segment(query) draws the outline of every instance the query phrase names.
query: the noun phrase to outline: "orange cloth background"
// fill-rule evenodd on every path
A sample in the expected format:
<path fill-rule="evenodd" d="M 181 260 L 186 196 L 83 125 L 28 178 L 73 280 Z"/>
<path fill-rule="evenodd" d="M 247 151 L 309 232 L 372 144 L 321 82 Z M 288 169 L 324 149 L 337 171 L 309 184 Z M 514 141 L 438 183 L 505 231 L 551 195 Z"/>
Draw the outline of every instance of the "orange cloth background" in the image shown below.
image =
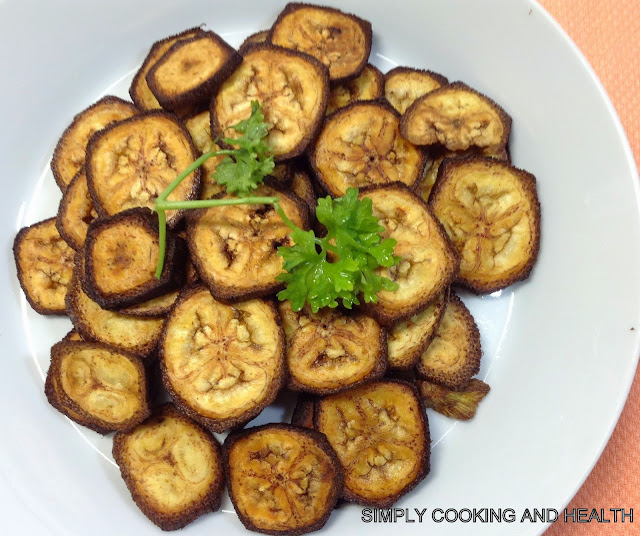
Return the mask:
<path fill-rule="evenodd" d="M 607 91 L 620 117 L 630 142 L 637 166 L 640 167 L 640 0 L 538 0 L 568 33 L 593 67 Z M 603 454 L 583 486 L 570 503 L 569 508 L 604 508 L 606 513 L 611 508 L 634 508 L 634 523 L 587 524 L 563 523 L 563 517 L 545 532 L 545 536 L 570 536 L 623 535 L 640 534 L 640 371 L 639 367 L 626 405 L 616 428 Z"/>

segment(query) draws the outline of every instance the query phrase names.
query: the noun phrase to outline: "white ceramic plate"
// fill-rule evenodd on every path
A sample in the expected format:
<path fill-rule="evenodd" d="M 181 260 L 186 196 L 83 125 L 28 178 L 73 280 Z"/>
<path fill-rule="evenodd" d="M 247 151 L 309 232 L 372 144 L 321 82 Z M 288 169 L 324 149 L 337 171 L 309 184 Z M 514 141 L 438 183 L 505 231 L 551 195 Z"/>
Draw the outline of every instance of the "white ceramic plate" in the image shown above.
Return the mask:
<path fill-rule="evenodd" d="M 640 235 L 637 174 L 625 136 L 601 85 L 573 44 L 543 10 L 531 0 L 398 0 L 389 4 L 352 0 L 333 3 L 371 20 L 375 34 L 372 60 L 385 71 L 397 64 L 428 68 L 465 82 L 497 99 L 514 118 L 511 147 L 514 164 L 536 174 L 542 210 L 542 248 L 531 279 L 491 298 L 464 297 L 481 327 L 484 355 L 481 374 L 493 387 L 472 423 L 455 423 L 430 413 L 433 441 L 432 472 L 426 481 L 397 504 L 401 508 L 428 508 L 423 524 L 400 524 L 397 529 L 434 534 L 537 534 L 545 528 L 541 523 L 518 523 L 523 508 L 562 508 L 576 491 L 602 451 L 624 404 L 637 362 L 640 327 Z M 0 378 L 2 417 L 0 449 L 0 524 L 5 534 L 160 534 L 132 503 L 110 455 L 111 440 L 75 426 L 49 407 L 43 394 L 43 376 L 47 369 L 49 348 L 72 327 L 67 319 L 39 317 L 28 308 L 19 288 L 10 249 L 18 228 L 54 215 L 60 195 L 47 166 L 58 137 L 74 115 L 107 92 L 126 97 L 130 80 L 154 40 L 203 22 L 237 46 L 247 34 L 269 26 L 284 3 L 273 1 L 195 1 L 24 2 L 0 0 L 0 44 L 1 100 L 0 162 L 3 207 L 0 226 L 7 261 L 0 266 L 4 284 L 0 339 L 3 350 Z M 518 518 L 514 523 L 435 523 L 430 519 L 433 508 L 513 508 Z M 360 506 L 348 505 L 333 513 L 324 533 L 387 532 L 388 525 L 362 523 Z M 222 512 L 205 516 L 185 529 L 185 534 L 244 532 L 227 499 Z M 288 417 L 284 403 L 259 418 L 262 422 Z"/>

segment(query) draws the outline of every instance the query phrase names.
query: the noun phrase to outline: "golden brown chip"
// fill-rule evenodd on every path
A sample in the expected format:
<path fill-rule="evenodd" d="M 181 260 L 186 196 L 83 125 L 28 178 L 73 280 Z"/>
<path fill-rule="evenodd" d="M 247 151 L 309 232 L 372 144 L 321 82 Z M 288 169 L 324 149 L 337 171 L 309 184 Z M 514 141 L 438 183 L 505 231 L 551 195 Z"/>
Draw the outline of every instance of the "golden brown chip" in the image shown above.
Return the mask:
<path fill-rule="evenodd" d="M 417 314 L 429 306 L 457 277 L 459 269 L 459 258 L 441 226 L 429 208 L 419 197 L 400 185 L 394 185 L 360 193 L 360 198 L 369 197 L 373 203 L 373 215 L 377 217 L 385 230 L 382 234 L 383 238 L 391 238 L 397 241 L 393 252 L 402 259 L 398 265 L 388 268 L 378 268 L 377 273 L 396 282 L 400 286 L 396 291 L 379 290 L 377 303 L 363 304 L 364 310 L 385 326 L 390 327 Z"/>
<path fill-rule="evenodd" d="M 292 310 L 290 302 L 284 301 L 279 304 L 279 310 L 287 340 L 286 358 L 289 374 L 289 388 L 296 391 L 302 391 L 321 395 L 339 392 L 368 380 L 382 378 L 387 367 L 387 348 L 386 331 L 373 319 L 362 314 L 348 315 L 338 309 L 325 308 L 314 314 L 307 305 L 299 313 Z"/>
<path fill-rule="evenodd" d="M 446 159 L 440 167 L 437 181 L 430 195 L 430 206 L 442 224 L 461 257 L 459 283 L 477 293 L 490 293 L 527 278 L 537 258 L 540 238 L 540 205 L 537 197 L 535 176 L 501 161 L 489 158 L 473 157 L 464 159 Z"/>
<path fill-rule="evenodd" d="M 305 202 L 309 209 L 309 213 L 313 220 L 315 214 L 317 199 L 313 186 L 308 173 L 302 166 L 295 166 L 293 173 L 293 179 L 291 183 L 291 190 L 300 198 Z"/>
<path fill-rule="evenodd" d="M 417 371 L 422 377 L 451 389 L 458 389 L 463 387 L 479 370 L 482 353 L 480 339 L 480 333 L 472 316 L 459 297 L 451 293 L 439 326 L 435 336 L 427 348 L 419 358 L 417 365 Z"/>
<path fill-rule="evenodd" d="M 399 182 L 411 187 L 418 181 L 421 176 L 425 162 L 425 156 L 422 150 L 408 142 L 399 133 L 399 115 L 388 105 L 379 100 L 374 102 L 357 102 L 339 110 L 329 117 L 325 123 L 311 152 L 310 159 L 317 177 L 328 192 L 334 196 L 343 196 L 350 187 L 360 188 L 368 186 L 377 186 Z"/>
<path fill-rule="evenodd" d="M 83 340 L 79 333 L 74 329 L 71 329 L 65 336 L 62 340 L 62 342 L 75 341 L 83 341 Z"/>
<path fill-rule="evenodd" d="M 229 493 L 239 518 L 247 529 L 269 534 L 298 535 L 323 528 L 341 493 L 343 476 L 336 454 L 323 435 L 311 430 L 285 424 L 270 424 L 249 429 L 230 435 L 225 442 L 225 471 L 229 487 Z"/>
<path fill-rule="evenodd" d="M 326 113 L 329 114 L 340 108 L 344 107 L 354 102 L 359 101 L 373 100 L 383 96 L 384 90 L 384 75 L 373 65 L 367 64 L 363 70 L 357 78 L 344 82 L 332 87 L 330 94 Z"/>
<path fill-rule="evenodd" d="M 168 49 L 149 71 L 146 76 L 148 86 L 162 108 L 177 111 L 189 106 L 197 106 L 207 104 L 220 84 L 239 64 L 242 60 L 241 56 L 219 36 L 213 32 L 206 31 L 188 39 L 180 39 Z"/>
<path fill-rule="evenodd" d="M 74 252 L 62 238 L 56 228 L 56 218 L 51 218 L 21 229 L 14 240 L 13 251 L 18 277 L 26 298 L 33 309 L 40 314 L 54 314 L 61 315 L 66 313 L 66 306 L 65 301 L 71 282 L 74 263 Z"/>
<path fill-rule="evenodd" d="M 150 418 L 129 432 L 119 432 L 114 436 L 113 456 L 135 503 L 150 520 L 164 530 L 176 530 L 184 527 L 202 515 L 220 508 L 224 486 L 223 460 L 220 446 L 216 439 L 197 424 L 181 414 L 170 404 L 165 404 L 155 409 Z"/>
<path fill-rule="evenodd" d="M 197 154 L 187 130 L 173 115 L 161 112 L 147 112 L 111 126 L 92 137 L 87 148 L 87 162 L 86 167 L 88 187 L 95 207 L 101 217 L 114 214 L 130 208 L 145 207 L 152 209 L 157 198 L 173 180 L 197 158 Z M 168 197 L 169 201 L 196 199 L 200 195 L 201 171 L 197 169 L 183 180 L 180 184 Z M 181 211 L 167 210 L 166 215 L 168 226 L 175 226 L 182 215 Z"/>
<path fill-rule="evenodd" d="M 386 98 L 397 111 L 402 115 L 416 99 L 448 83 L 447 78 L 437 73 L 430 71 L 400 66 L 388 71 L 384 77 L 384 94 Z"/>
<path fill-rule="evenodd" d="M 446 156 L 442 155 L 436 157 L 431 161 L 426 169 L 424 174 L 417 185 L 415 191 L 425 202 L 428 202 L 431 191 L 435 183 L 440 165 Z"/>
<path fill-rule="evenodd" d="M 314 420 L 315 406 L 317 399 L 315 396 L 304 393 L 299 393 L 292 415 L 291 420 L 292 425 L 298 426 L 310 429 L 314 429 Z"/>
<path fill-rule="evenodd" d="M 169 293 L 132 306 L 123 308 L 119 310 L 120 313 L 133 316 L 150 317 L 161 317 L 165 315 L 170 311 L 178 297 L 180 291 L 176 290 Z"/>
<path fill-rule="evenodd" d="M 479 404 L 490 391 L 489 385 L 482 381 L 477 379 L 472 379 L 459 390 L 452 390 L 434 383 L 426 381 L 418 381 L 419 389 L 426 407 L 430 408 L 448 417 L 461 420 L 471 420 L 475 415 Z"/>
<path fill-rule="evenodd" d="M 317 430 L 325 434 L 336 452 L 343 468 L 345 479 L 343 497 L 347 500 L 380 508 L 388 508 L 420 482 L 428 474 L 430 467 L 430 448 L 429 429 L 425 411 L 415 386 L 395 379 L 371 383 L 319 400 L 317 404 L 315 424 Z"/>
<path fill-rule="evenodd" d="M 167 319 L 160 346 L 161 365 L 164 383 L 179 409 L 214 432 L 221 432 L 249 421 L 274 400 L 285 378 L 284 352 L 285 340 L 274 305 L 264 300 L 250 300 L 229 306 L 216 301 L 205 287 L 197 286 L 184 291 Z"/>
<path fill-rule="evenodd" d="M 136 74 L 129 89 L 129 93 L 136 106 L 142 110 L 150 110 L 162 108 L 148 86 L 146 79 L 147 74 L 159 59 L 178 41 L 191 38 L 203 32 L 202 28 L 196 27 L 185 30 L 178 34 L 170 36 L 154 43 L 151 48 L 141 67 Z"/>
<path fill-rule="evenodd" d="M 64 193 L 60 203 L 56 223 L 56 227 L 64 240 L 75 250 L 81 249 L 84 243 L 88 227 L 91 222 L 97 218 L 97 213 L 93 207 L 93 203 L 89 194 L 84 167 L 76 175 L 70 183 Z"/>
<path fill-rule="evenodd" d="M 80 341 L 64 341 L 54 345 L 51 351 L 51 362 L 45 385 L 45 392 L 51 405 L 73 420 L 102 434 L 118 430 L 129 430 L 149 416 L 147 384 L 144 366 L 138 357 L 121 352 L 100 344 Z"/>
<path fill-rule="evenodd" d="M 271 205 L 235 205 L 214 207 L 193 211 L 188 220 L 188 240 L 191 257 L 201 281 L 207 285 L 216 298 L 231 301 L 269 295 L 283 288 L 283 284 L 274 279 L 282 272 L 283 259 L 277 253 L 277 247 L 292 245 L 291 230 L 283 221 Z M 291 220 L 300 228 L 307 228 L 307 212 L 302 200 L 264 185 L 253 192 L 257 196 L 276 196 L 280 198 L 280 206 Z"/>
<path fill-rule="evenodd" d="M 420 356 L 434 337 L 448 300 L 448 291 L 445 291 L 426 309 L 403 322 L 398 323 L 388 331 L 388 355 L 389 367 L 397 371 L 402 370 L 407 371 L 413 368 Z"/>
<path fill-rule="evenodd" d="M 508 141 L 511 127 L 511 119 L 499 105 L 487 97 L 460 82 L 455 82 L 430 92 L 417 99 L 403 114 L 400 127 L 403 137 L 417 145 L 431 145 L 440 144 L 450 151 L 463 151 L 473 147 L 481 148 L 486 154 L 495 155 L 504 149 Z"/>
<path fill-rule="evenodd" d="M 237 137 L 238 133 L 226 129 L 251 116 L 251 101 L 259 101 L 266 121 L 270 126 L 269 132 L 265 140 L 272 152 L 276 161 L 292 158 L 302 153 L 315 136 L 324 116 L 329 89 L 328 74 L 326 68 L 316 60 L 308 55 L 267 44 L 255 44 L 245 52 L 242 64 L 222 85 L 211 105 L 212 135 L 217 136 L 224 131 L 226 136 Z"/>
<path fill-rule="evenodd" d="M 272 44 L 310 54 L 329 68 L 331 82 L 341 82 L 358 76 L 368 61 L 372 43 L 372 31 L 370 22 L 330 7 L 290 2 L 280 14 L 270 31 L 268 39 Z"/>
<path fill-rule="evenodd" d="M 131 103 L 114 96 L 106 96 L 76 115 L 71 123 L 63 133 L 54 151 L 51 163 L 51 167 L 54 179 L 63 192 L 74 177 L 84 165 L 87 143 L 93 134 L 116 122 L 132 117 L 138 113 L 138 109 Z"/>
<path fill-rule="evenodd" d="M 270 30 L 263 30 L 254 33 L 248 36 L 243 42 L 238 49 L 238 51 L 242 56 L 246 50 L 253 44 L 257 44 L 266 42 Z"/>

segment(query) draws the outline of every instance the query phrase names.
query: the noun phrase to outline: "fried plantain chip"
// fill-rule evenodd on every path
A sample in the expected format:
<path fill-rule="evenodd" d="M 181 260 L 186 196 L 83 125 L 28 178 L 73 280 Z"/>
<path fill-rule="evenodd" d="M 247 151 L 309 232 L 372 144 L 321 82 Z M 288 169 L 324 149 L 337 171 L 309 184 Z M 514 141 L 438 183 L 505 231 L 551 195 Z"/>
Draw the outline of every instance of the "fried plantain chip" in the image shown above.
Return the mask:
<path fill-rule="evenodd" d="M 496 159 L 476 157 L 461 159 L 446 159 L 440 167 L 437 181 L 430 195 L 430 205 L 461 256 L 460 274 L 457 282 L 476 293 L 491 293 L 528 277 L 536 261 L 540 243 L 540 205 L 537 197 L 535 176 Z"/>
<path fill-rule="evenodd" d="M 250 116 L 252 101 L 260 101 L 266 122 L 271 126 L 265 141 L 272 151 L 276 162 L 299 156 L 315 136 L 324 116 L 329 90 L 328 73 L 323 65 L 308 55 L 267 44 L 254 44 L 246 50 L 242 64 L 222 85 L 211 105 L 211 132 L 215 137 L 223 133 L 231 138 L 239 135 L 234 131 L 228 131 L 229 127 Z"/>
<path fill-rule="evenodd" d="M 387 104 L 382 101 L 373 102 L 357 102 L 339 110 L 327 119 L 310 154 L 310 160 L 317 177 L 327 192 L 334 196 L 343 196 L 350 187 L 360 188 L 400 182 L 411 187 L 418 181 L 422 174 L 426 160 L 423 151 L 401 137 L 399 129 L 399 115 Z"/>
<path fill-rule="evenodd" d="M 202 515 L 217 510 L 221 504 L 224 487 L 224 477 L 221 447 L 215 438 L 193 421 L 179 413 L 172 404 L 165 404 L 155 409 L 150 418 L 129 432 L 120 432 L 115 435 L 113 445 L 113 457 L 130 492 L 133 500 L 143 513 L 155 524 L 165 531 L 181 529 Z"/>
<path fill-rule="evenodd" d="M 419 389 L 426 407 L 430 408 L 448 417 L 461 420 L 471 420 L 475 415 L 479 404 L 490 391 L 490 386 L 481 380 L 476 379 L 472 379 L 459 390 L 451 390 L 437 384 L 426 381 L 418 381 Z"/>
<path fill-rule="evenodd" d="M 136 74 L 129 89 L 129 93 L 136 106 L 142 110 L 146 110 L 161 109 L 160 105 L 148 86 L 146 79 L 147 74 L 160 58 L 176 43 L 180 41 L 192 38 L 204 32 L 200 27 L 194 27 L 186 30 L 178 34 L 170 36 L 154 43 L 151 48 L 141 67 Z"/>
<path fill-rule="evenodd" d="M 407 371 L 413 368 L 421 355 L 434 337 L 442 317 L 448 298 L 448 289 L 440 295 L 432 304 L 423 311 L 403 322 L 398 323 L 388 331 L 388 355 L 389 367 L 396 371 Z"/>
<path fill-rule="evenodd" d="M 82 280 L 84 276 L 84 265 L 83 256 L 81 251 L 76 257 L 72 280 L 67 298 L 67 307 L 68 313 L 75 328 L 84 340 L 103 343 L 123 351 L 133 353 L 141 357 L 147 357 L 152 353 L 156 346 L 161 334 L 164 322 L 164 318 L 146 318 L 131 316 L 114 311 L 103 309 L 86 295 L 83 289 Z"/>
<path fill-rule="evenodd" d="M 202 282 L 206 284 L 217 299 L 232 301 L 270 295 L 283 288 L 283 284 L 274 279 L 282 270 L 283 259 L 277 253 L 278 246 L 292 246 L 291 231 L 271 205 L 231 205 L 192 211 L 188 219 L 188 243 L 192 261 Z M 295 225 L 306 229 L 308 225 L 306 208 L 301 200 L 292 194 L 286 194 L 264 184 L 253 193 L 257 196 L 278 196 L 280 206 Z"/>
<path fill-rule="evenodd" d="M 269 175 L 270 179 L 276 187 L 284 187 L 288 186 L 291 182 L 293 178 L 293 168 L 289 162 L 280 162 L 274 166 L 274 168 L 270 176 Z"/>
<path fill-rule="evenodd" d="M 133 306 L 121 308 L 119 312 L 126 315 L 146 317 L 163 317 L 170 311 L 179 295 L 179 291 L 176 290 L 169 293 Z"/>
<path fill-rule="evenodd" d="M 269 34 L 269 30 L 263 30 L 254 33 L 248 36 L 243 42 L 238 49 L 238 52 L 243 56 L 245 52 L 252 44 L 258 44 L 266 42 Z"/>
<path fill-rule="evenodd" d="M 488 154 L 494 155 L 506 148 L 511 128 L 511 119 L 497 103 L 461 82 L 456 82 L 432 91 L 417 99 L 403 114 L 400 127 L 403 137 L 417 145 L 429 145 L 440 144 L 450 151 L 463 151 L 476 146 Z"/>
<path fill-rule="evenodd" d="M 247 422 L 257 415 L 274 400 L 285 379 L 285 366 L 284 361 L 285 341 L 279 318 L 273 303 L 261 300 L 251 300 L 229 306 L 216 301 L 205 287 L 197 286 L 186 289 L 168 316 L 160 345 L 161 366 L 164 384 L 179 409 L 214 432 L 222 432 Z"/>
<path fill-rule="evenodd" d="M 379 268 L 377 273 L 398 283 L 399 287 L 396 291 L 383 290 L 377 293 L 378 303 L 363 304 L 362 309 L 386 327 L 390 327 L 417 314 L 427 308 L 457 277 L 459 269 L 459 258 L 442 227 L 424 201 L 401 185 L 395 185 L 369 190 L 361 193 L 360 198 L 369 197 L 373 203 L 373 215 L 378 218 L 385 231 L 381 233 L 384 238 L 394 238 L 397 242 L 393 253 L 402 259 L 398 265 L 388 268 Z"/>
<path fill-rule="evenodd" d="M 293 171 L 293 178 L 291 184 L 291 190 L 300 198 L 305 202 L 308 207 L 312 221 L 314 219 L 317 202 L 317 197 L 314 190 L 313 185 L 310 179 L 309 174 L 301 165 L 295 165 Z"/>
<path fill-rule="evenodd" d="M 383 96 L 384 92 L 384 75 L 373 65 L 367 64 L 358 77 L 343 83 L 333 86 L 330 93 L 326 113 L 329 114 L 356 101 L 362 101 L 373 100 Z"/>
<path fill-rule="evenodd" d="M 278 304 L 287 340 L 286 358 L 289 372 L 289 388 L 295 391 L 302 391 L 319 395 L 336 393 L 368 380 L 382 378 L 387 367 L 387 348 L 386 331 L 373 319 L 362 314 L 348 315 L 338 309 L 325 308 L 314 314 L 307 305 L 299 313 L 292 310 L 290 302 L 285 301 Z"/>
<path fill-rule="evenodd" d="M 63 133 L 54 151 L 51 163 L 51 169 L 57 184 L 63 192 L 85 163 L 85 155 L 88 142 L 93 134 L 116 122 L 132 117 L 140 111 L 131 103 L 114 96 L 106 96 L 76 115 L 71 123 Z"/>
<path fill-rule="evenodd" d="M 300 3 L 289 3 L 280 14 L 271 29 L 267 40 L 276 45 L 310 54 L 329 68 L 331 82 L 342 82 L 358 76 L 366 65 L 370 54 L 372 42 L 372 31 L 370 23 L 354 15 L 345 13 L 334 8 Z"/>
<path fill-rule="evenodd" d="M 101 218 L 127 209 L 137 207 L 153 208 L 155 200 L 172 181 L 197 158 L 197 153 L 187 130 L 173 115 L 162 112 L 147 112 L 106 128 L 92 137 L 87 148 L 87 161 L 86 168 L 89 191 L 95 207 Z M 168 201 L 188 200 L 197 198 L 200 194 L 201 180 L 201 170 L 196 168 L 169 196 Z M 166 210 L 167 226 L 175 226 L 182 215 L 181 211 Z"/>
<path fill-rule="evenodd" d="M 430 468 L 430 443 L 428 421 L 416 387 L 406 382 L 395 380 L 386 380 L 371 383 L 319 400 L 316 407 L 315 425 L 317 430 L 325 434 L 336 452 L 344 471 L 344 487 L 343 496 L 346 500 L 380 508 L 388 508 L 425 478 Z"/>
<path fill-rule="evenodd" d="M 315 396 L 304 393 L 299 393 L 291 418 L 291 425 L 298 426 L 310 429 L 314 429 L 314 420 L 315 406 L 317 399 Z"/>
<path fill-rule="evenodd" d="M 71 283 L 75 253 L 63 239 L 56 228 L 56 218 L 51 218 L 21 229 L 14 240 L 13 251 L 19 281 L 28 302 L 35 311 L 42 314 L 66 315 L 66 307 L 65 300 Z"/>
<path fill-rule="evenodd" d="M 87 231 L 89 224 L 97 218 L 97 213 L 94 208 L 88 189 L 86 175 L 83 167 L 69 184 L 67 188 L 64 192 L 60 203 L 56 220 L 56 227 L 62 237 L 70 247 L 77 251 L 82 248 L 85 240 Z"/>
<path fill-rule="evenodd" d="M 384 94 L 386 98 L 397 111 L 402 115 L 416 99 L 444 85 L 449 84 L 447 78 L 439 74 L 428 70 L 416 69 L 408 67 L 400 66 L 391 70 L 384 75 Z"/>
<path fill-rule="evenodd" d="M 65 336 L 62 340 L 62 342 L 79 341 L 83 341 L 82 337 L 80 335 L 75 329 L 71 329 Z"/>
<path fill-rule="evenodd" d="M 63 341 L 53 346 L 51 353 L 51 362 L 45 384 L 45 392 L 51 405 L 73 420 L 99 433 L 104 434 L 118 430 L 129 430 L 147 418 L 149 414 L 147 381 L 144 366 L 139 358 L 100 344 L 81 341 Z"/>
<path fill-rule="evenodd" d="M 191 38 L 179 40 L 170 47 L 147 73 L 146 78 L 148 86 L 162 108 L 169 110 L 178 111 L 188 106 L 195 107 L 206 105 L 221 83 L 232 73 L 242 60 L 241 56 L 217 34 L 211 31 L 204 31 Z"/>
<path fill-rule="evenodd" d="M 320 529 L 324 526 L 342 491 L 343 474 L 336 454 L 323 435 L 311 430 L 285 424 L 269 424 L 230 434 L 224 443 L 225 469 L 230 496 L 239 518 L 247 529 L 268 534 L 281 535 L 299 535 Z"/>
<path fill-rule="evenodd" d="M 185 280 L 185 259 L 187 255 L 186 243 L 182 238 L 170 232 L 166 232 L 165 264 L 161 277 L 157 278 L 155 273 L 160 249 L 158 224 L 157 219 L 145 208 L 133 208 L 95 221 L 89 227 L 84 251 L 85 259 L 84 289 L 89 297 L 105 309 L 118 309 L 133 305 L 137 305 L 149 300 L 160 297 L 181 287 Z"/>
<path fill-rule="evenodd" d="M 451 293 L 443 315 L 434 338 L 419 358 L 417 364 L 417 371 L 421 377 L 454 390 L 462 388 L 479 370 L 482 353 L 480 339 L 480 333 L 471 313 L 457 295 Z"/>

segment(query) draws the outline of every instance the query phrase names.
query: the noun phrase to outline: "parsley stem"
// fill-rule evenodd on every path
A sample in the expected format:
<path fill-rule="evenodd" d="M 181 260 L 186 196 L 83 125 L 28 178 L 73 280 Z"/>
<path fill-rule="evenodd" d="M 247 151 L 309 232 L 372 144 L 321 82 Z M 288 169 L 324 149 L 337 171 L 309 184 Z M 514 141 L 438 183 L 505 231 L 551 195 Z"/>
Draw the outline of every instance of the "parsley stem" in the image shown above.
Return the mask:
<path fill-rule="evenodd" d="M 166 244 L 166 215 L 164 210 L 158 210 L 159 236 L 159 246 L 158 261 L 155 276 L 158 279 L 160 279 L 163 271 L 165 256 Z"/>
<path fill-rule="evenodd" d="M 277 200 L 274 204 L 274 207 L 280 217 L 287 226 L 294 231 L 298 229 L 298 228 L 288 217 L 284 211 L 279 204 Z"/>
<path fill-rule="evenodd" d="M 279 197 L 235 197 L 231 198 L 225 198 L 187 201 L 164 201 L 156 202 L 156 209 L 163 211 L 168 210 L 178 210 L 191 209 L 206 208 L 218 206 L 223 206 L 247 204 L 270 204 L 275 205 L 279 202 Z"/>

